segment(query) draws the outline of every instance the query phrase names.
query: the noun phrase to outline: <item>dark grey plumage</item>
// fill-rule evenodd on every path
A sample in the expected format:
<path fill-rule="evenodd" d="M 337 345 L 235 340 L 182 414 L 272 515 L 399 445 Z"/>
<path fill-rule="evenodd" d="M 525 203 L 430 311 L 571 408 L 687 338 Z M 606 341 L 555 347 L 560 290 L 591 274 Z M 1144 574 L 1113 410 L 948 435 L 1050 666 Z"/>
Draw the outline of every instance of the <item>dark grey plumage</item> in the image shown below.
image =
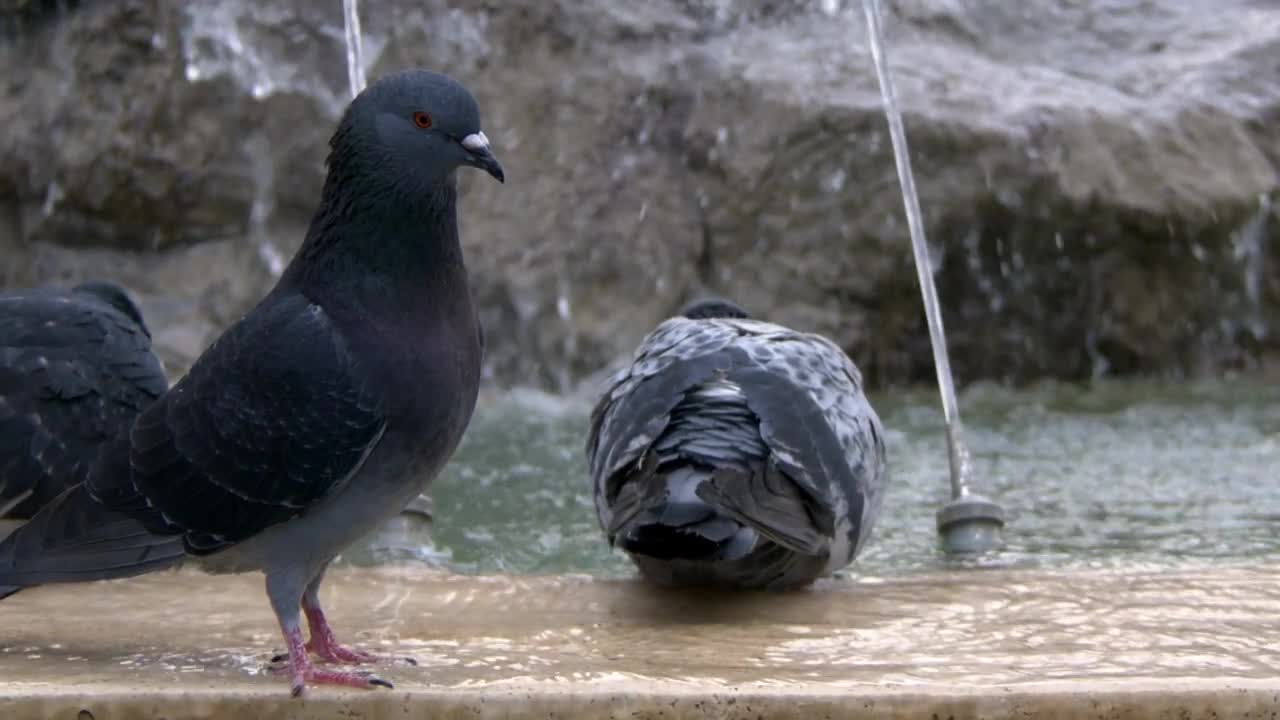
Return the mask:
<path fill-rule="evenodd" d="M 804 585 L 851 562 L 868 538 L 881 504 L 888 476 L 880 421 L 862 393 L 860 373 L 846 355 L 825 338 L 750 319 L 740 307 L 717 298 L 686 306 L 681 315 L 663 322 L 641 342 L 632 364 L 612 378 L 592 414 L 587 452 L 598 517 L 611 543 L 620 544 L 646 576 L 665 584 L 707 584 L 738 588 L 786 588 Z"/>
<path fill-rule="evenodd" d="M 109 283 L 93 282 L 68 290 L 52 288 L 17 290 L 0 294 L 0 519 L 27 519 L 64 490 L 84 480 L 98 448 L 132 423 L 137 416 L 169 387 L 160 362 L 151 349 L 151 339 L 140 312 L 122 288 Z"/>
<path fill-rule="evenodd" d="M 705 297 L 687 303 L 677 315 L 690 319 L 720 318 L 725 319 L 735 318 L 740 319 L 749 319 L 750 317 L 746 310 L 740 306 L 724 298 L 712 297 Z"/>
<path fill-rule="evenodd" d="M 320 608 L 318 590 L 331 558 L 419 495 L 451 456 L 471 418 L 478 389 L 481 355 L 480 331 L 460 247 L 456 215 L 456 168 L 473 165 L 502 180 L 503 172 L 481 131 L 478 105 L 467 90 L 443 75 L 419 71 L 394 75 L 370 86 L 351 103 L 334 133 L 322 197 L 303 244 L 271 292 L 206 350 L 184 378 L 143 412 L 128 431 L 104 445 L 87 480 L 56 499 L 0 546 L 0 587 L 127 576 L 192 559 L 211 572 L 263 571 L 272 606 L 287 642 L 294 694 L 309 681 L 366 687 L 384 682 L 364 676 L 313 668 L 307 650 L 331 662 L 364 661 L 370 657 L 337 644 Z M 298 607 L 305 610 L 312 637 L 304 650 Z"/>

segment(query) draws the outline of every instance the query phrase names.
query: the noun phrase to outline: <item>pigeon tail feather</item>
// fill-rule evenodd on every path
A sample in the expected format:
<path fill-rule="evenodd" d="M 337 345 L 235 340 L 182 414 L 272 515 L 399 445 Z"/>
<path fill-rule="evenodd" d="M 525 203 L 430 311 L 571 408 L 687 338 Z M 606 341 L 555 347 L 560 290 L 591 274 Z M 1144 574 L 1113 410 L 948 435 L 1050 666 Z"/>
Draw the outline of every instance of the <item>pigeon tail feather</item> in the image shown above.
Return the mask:
<path fill-rule="evenodd" d="M 184 555 L 181 535 L 166 536 L 149 533 L 139 522 L 97 502 L 82 484 L 66 491 L 46 506 L 31 520 L 0 542 L 0 599 L 22 588 L 48 583 L 71 582 L 128 577 L 177 565 Z"/>
<path fill-rule="evenodd" d="M 665 560 L 681 559 L 694 560 L 734 560 L 749 554 L 755 544 L 756 535 L 754 531 L 722 513 L 698 496 L 697 488 L 712 477 L 708 471 L 686 465 L 657 479 L 664 490 L 660 495 L 650 497 L 642 510 L 627 517 L 615 528 L 617 544 L 628 552 Z"/>

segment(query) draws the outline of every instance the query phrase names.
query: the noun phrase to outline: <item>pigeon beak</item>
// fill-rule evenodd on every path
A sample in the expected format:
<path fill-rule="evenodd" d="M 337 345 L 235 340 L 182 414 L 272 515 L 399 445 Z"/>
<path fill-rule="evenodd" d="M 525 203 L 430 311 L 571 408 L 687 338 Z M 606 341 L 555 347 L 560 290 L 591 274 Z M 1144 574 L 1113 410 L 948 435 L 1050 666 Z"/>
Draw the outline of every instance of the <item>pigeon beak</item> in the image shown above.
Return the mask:
<path fill-rule="evenodd" d="M 505 176 L 501 165 L 491 152 L 488 139 L 482 131 L 465 136 L 461 142 L 462 147 L 468 152 L 467 164 L 487 172 L 501 183 L 504 183 Z"/>

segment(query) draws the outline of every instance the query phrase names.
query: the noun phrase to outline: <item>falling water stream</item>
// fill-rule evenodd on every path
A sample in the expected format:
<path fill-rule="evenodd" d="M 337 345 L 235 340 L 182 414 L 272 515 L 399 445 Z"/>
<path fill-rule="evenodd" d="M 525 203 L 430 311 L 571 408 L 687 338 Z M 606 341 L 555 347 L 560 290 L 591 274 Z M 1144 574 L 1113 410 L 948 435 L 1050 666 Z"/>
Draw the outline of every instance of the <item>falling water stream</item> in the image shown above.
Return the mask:
<path fill-rule="evenodd" d="M 905 207 L 915 264 L 922 295 L 945 419 L 950 463 L 951 497 L 957 498 L 969 492 L 968 483 L 970 472 L 969 454 L 963 438 L 963 430 L 958 410 L 939 303 L 933 279 L 928 247 L 912 170 L 906 135 L 888 65 L 881 26 L 878 0 L 863 0 L 872 56 L 881 91 Z"/>
<path fill-rule="evenodd" d="M 950 471 L 951 501 L 937 512 L 937 519 L 941 545 L 949 554 L 972 555 L 987 553 L 1001 548 L 1005 513 L 1001 507 L 990 499 L 972 492 L 970 455 L 965 441 L 956 400 L 942 319 L 937 296 L 905 132 L 888 64 L 880 19 L 878 0 L 863 0 L 871 53 L 881 91 L 885 114 L 889 125 L 897 173 L 900 181 L 918 278 L 924 305 L 944 414 Z"/>
<path fill-rule="evenodd" d="M 344 34 L 347 53 L 346 55 L 350 93 L 353 98 L 360 93 L 366 85 L 358 4 L 358 0 L 342 0 L 344 15 Z"/>

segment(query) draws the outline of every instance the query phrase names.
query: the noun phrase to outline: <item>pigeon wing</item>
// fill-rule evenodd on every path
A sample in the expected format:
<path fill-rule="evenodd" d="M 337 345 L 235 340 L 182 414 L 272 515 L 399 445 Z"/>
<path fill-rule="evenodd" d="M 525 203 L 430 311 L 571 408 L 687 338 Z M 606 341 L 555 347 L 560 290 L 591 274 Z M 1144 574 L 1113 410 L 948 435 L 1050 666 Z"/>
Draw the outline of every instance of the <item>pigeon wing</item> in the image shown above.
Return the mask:
<path fill-rule="evenodd" d="M 139 413 L 165 391 L 168 384 L 159 362 L 151 351 L 150 339 L 136 323 L 111 307 L 63 293 L 31 291 L 0 299 L 0 515 L 25 519 L 63 490 L 84 480 L 93 457 L 105 442 L 129 426 Z"/>
<path fill-rule="evenodd" d="M 128 453 L 114 453 L 90 475 L 88 489 L 100 501 L 140 519 L 152 532 L 183 534 L 188 553 L 209 554 L 300 514 L 352 477 L 377 445 L 387 424 L 380 402 L 363 381 L 363 370 L 323 309 L 299 294 L 272 294 L 210 347 L 180 382 L 140 416 L 131 431 Z"/>
<path fill-rule="evenodd" d="M 821 336 L 780 329 L 772 335 L 755 335 L 740 344 L 752 359 L 729 377 L 742 387 L 752 411 L 761 419 L 761 435 L 772 451 L 774 462 L 804 493 L 815 500 L 809 507 L 824 534 L 836 529 L 848 534 L 850 552 L 864 544 L 881 506 L 888 477 L 881 422 L 864 395 L 858 369 L 840 348 Z"/>

